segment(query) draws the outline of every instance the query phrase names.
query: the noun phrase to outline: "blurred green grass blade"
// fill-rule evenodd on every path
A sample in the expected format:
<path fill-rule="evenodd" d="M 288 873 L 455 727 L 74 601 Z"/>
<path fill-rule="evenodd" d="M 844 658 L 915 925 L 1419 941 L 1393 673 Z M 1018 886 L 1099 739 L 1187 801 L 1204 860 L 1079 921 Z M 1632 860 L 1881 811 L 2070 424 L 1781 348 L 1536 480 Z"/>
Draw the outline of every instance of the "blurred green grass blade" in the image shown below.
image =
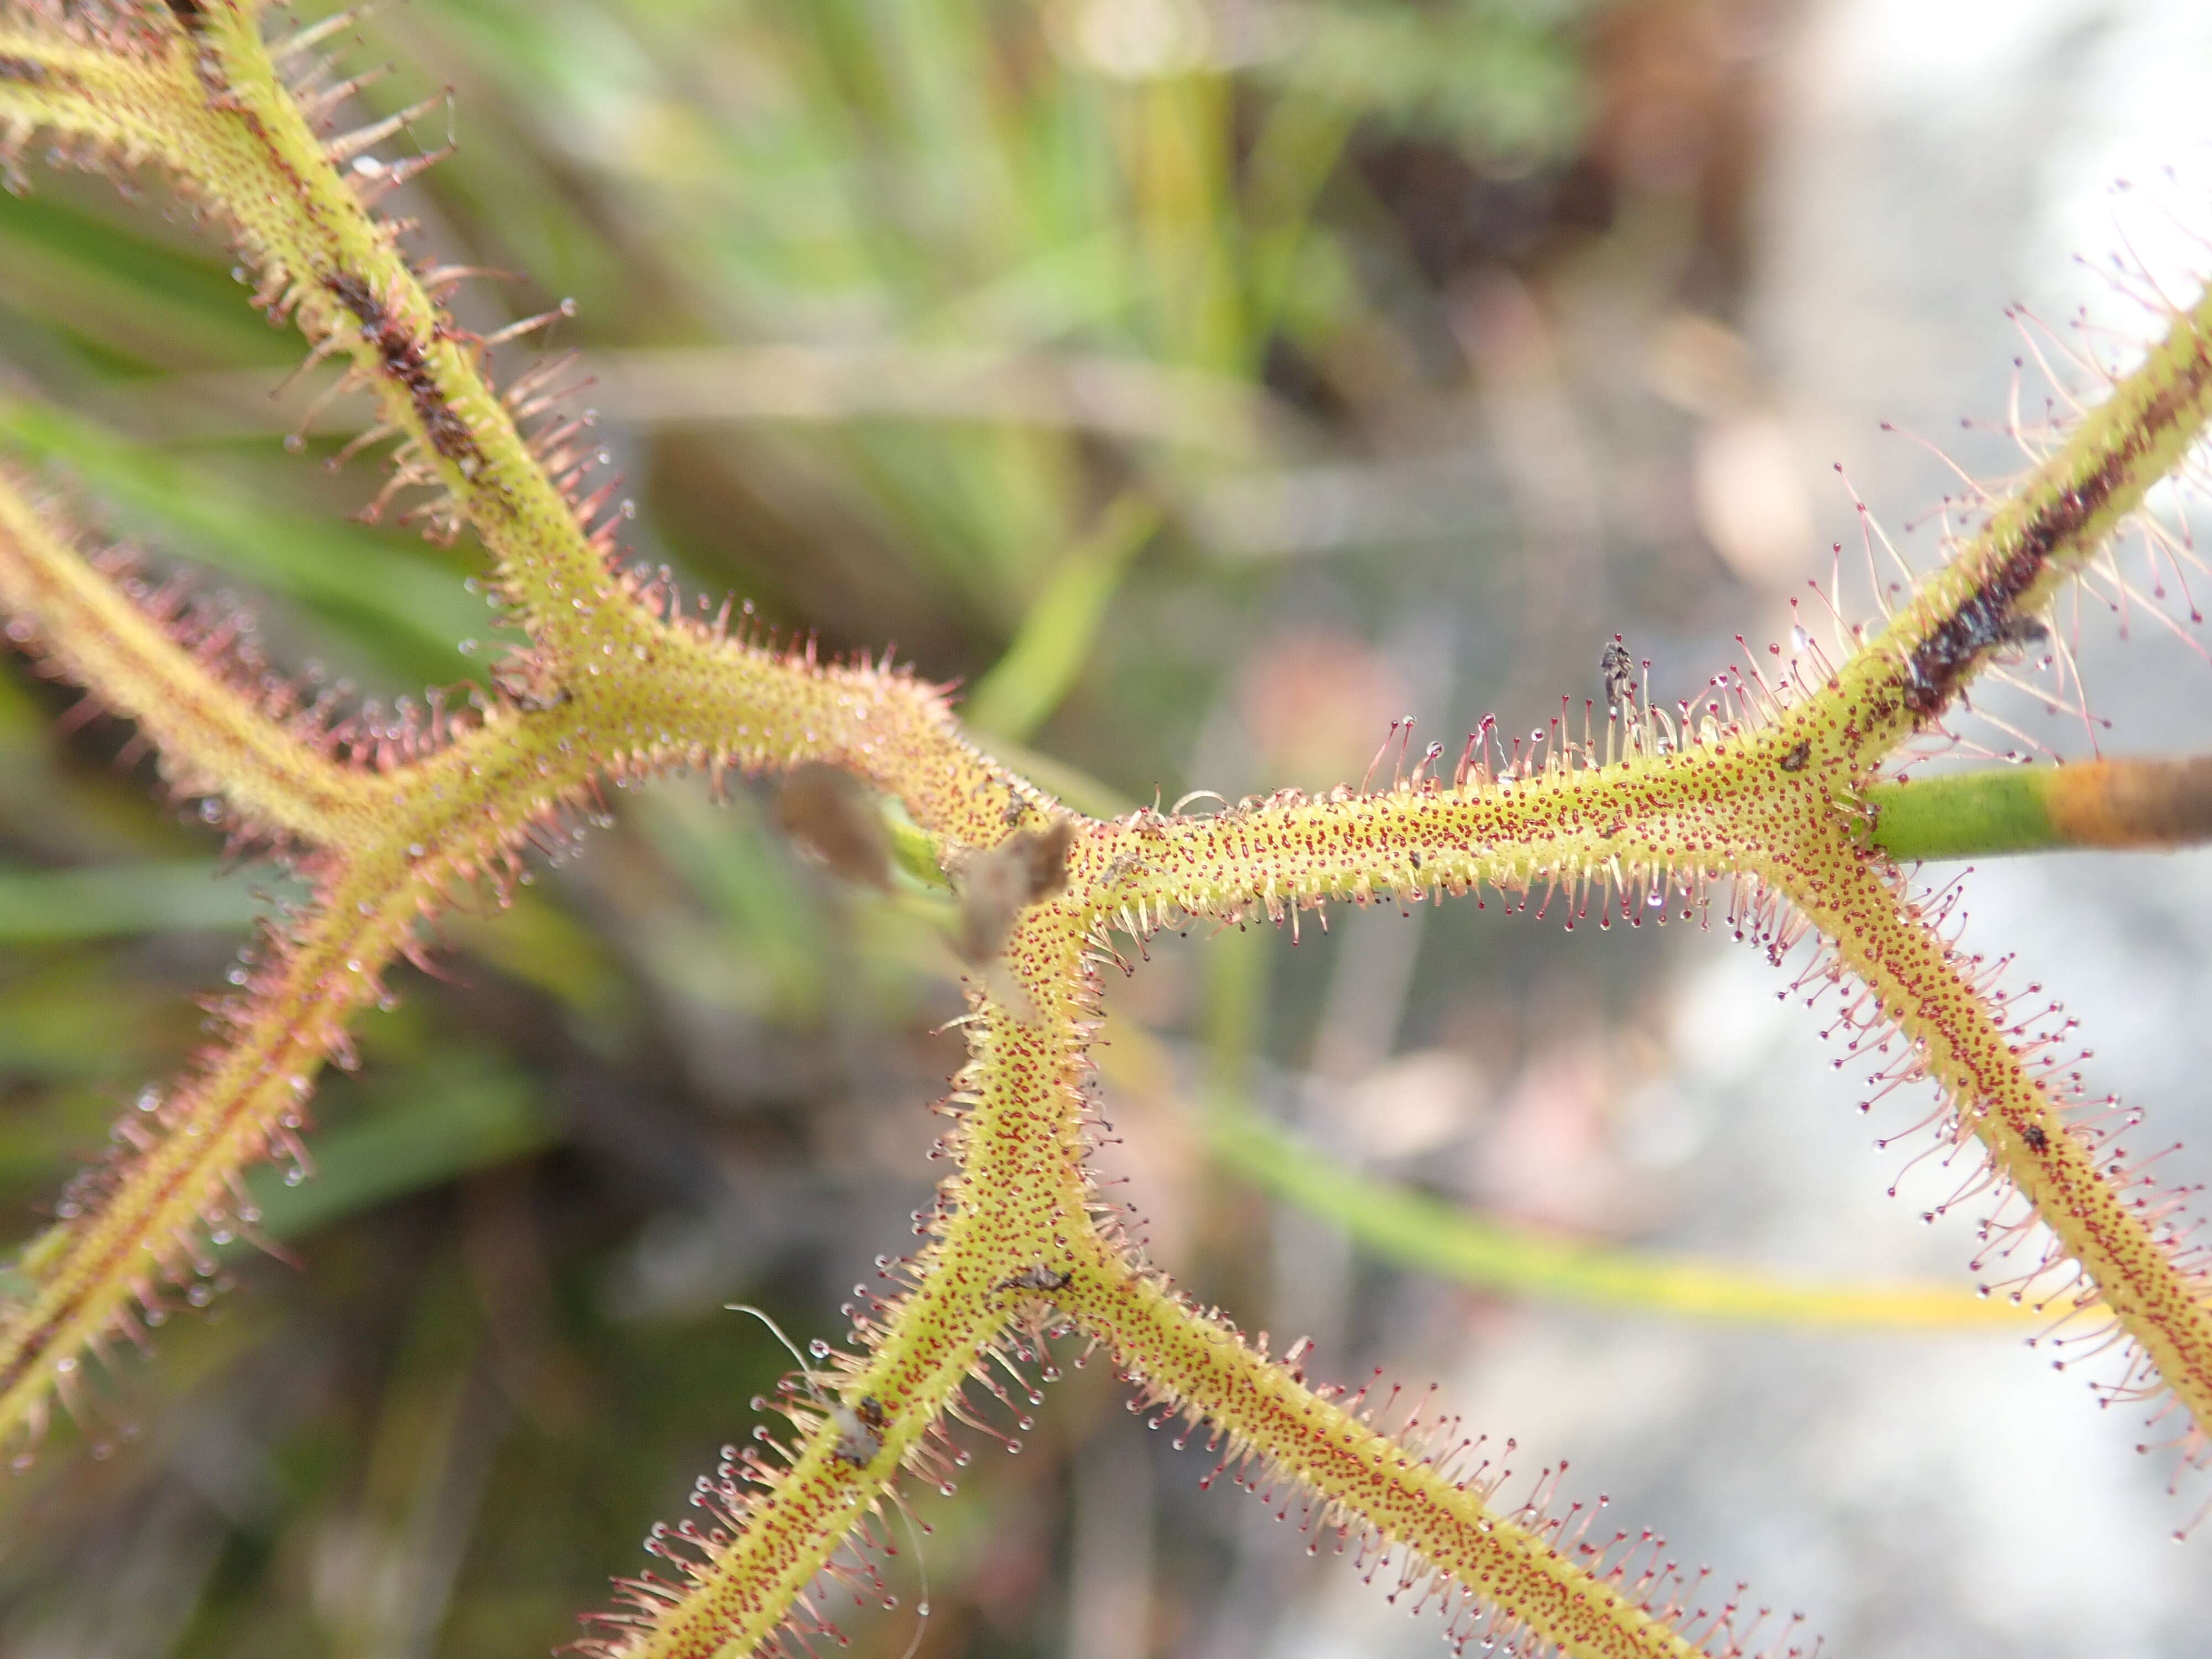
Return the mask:
<path fill-rule="evenodd" d="M 1029 348 L 1075 337 L 1113 338 L 1146 292 L 1124 225 L 1114 224 L 1101 231 L 1092 222 L 1071 218 L 1062 224 L 1056 217 L 1041 228 L 1042 240 L 1006 268 L 989 274 L 917 319 L 910 331 L 915 339 L 927 342 L 991 343 L 1000 349 Z M 1085 170 L 1078 163 L 1066 169 L 1080 179 Z M 1104 202 L 1097 211 L 1113 212 L 1119 204 Z"/>
<path fill-rule="evenodd" d="M 451 911 L 440 919 L 440 930 L 459 948 L 520 982 L 545 993 L 575 1013 L 594 1019 L 618 1019 L 625 1014 L 625 984 L 600 939 L 556 903 L 528 890 L 519 890 L 496 912 Z"/>
<path fill-rule="evenodd" d="M 1250 227 L 1253 329 L 1260 339 L 1283 325 L 1299 258 L 1314 231 L 1313 212 L 1321 191 L 1335 171 L 1358 121 L 1355 109 L 1320 100 L 1296 98 L 1279 100 L 1265 116 L 1255 138 L 1243 206 Z"/>
<path fill-rule="evenodd" d="M 1061 489 L 1072 453 L 1069 434 L 1042 428 L 980 426 L 923 428 L 909 422 L 857 422 L 821 438 L 863 489 L 883 521 L 903 525 L 906 554 L 990 625 L 1010 629 L 1019 623 L 1023 597 L 1031 591 L 1042 551 L 1067 544 L 1076 521 Z"/>
<path fill-rule="evenodd" d="M 247 1189 L 261 1216 L 256 1229 L 270 1239 L 297 1238 L 341 1218 L 447 1182 L 469 1171 L 513 1159 L 550 1145 L 558 1138 L 558 1124 L 533 1101 L 530 1081 L 491 1056 L 449 1055 L 410 1071 L 380 1093 L 401 1097 L 378 1110 L 316 1136 L 310 1145 L 316 1170 L 312 1178 L 293 1180 L 290 1170 L 264 1164 L 248 1173 Z"/>
<path fill-rule="evenodd" d="M 1471 158 L 1530 162 L 1565 155 L 1588 118 L 1592 103 L 1571 29 L 1577 13 L 1593 9 L 1572 3 L 1553 9 L 1553 15 L 1519 17 L 1481 3 L 1408 6 L 1322 3 L 1302 9 L 1304 38 L 1294 50 L 1255 65 L 1255 77 L 1292 98 L 1350 106 L 1382 127 L 1446 140 Z"/>
<path fill-rule="evenodd" d="M 664 787 L 647 793 L 632 807 L 631 817 L 666 863 L 725 929 L 724 945 L 757 968 L 781 1017 L 799 1026 L 819 1020 L 835 988 L 824 931 L 808 884 L 799 879 L 788 853 L 762 822 L 752 799 L 739 793 L 719 806 L 694 792 Z M 677 952 L 660 963 L 682 976 Z"/>
<path fill-rule="evenodd" d="M 1352 1242 L 1376 1256 L 1483 1289 L 1591 1306 L 1736 1323 L 1835 1329 L 1941 1330 L 2000 1326 L 2015 1330 L 2035 1316 L 2002 1299 L 1985 1300 L 1966 1290 L 1938 1285 L 1820 1285 L 1774 1279 L 1746 1268 L 1588 1244 L 1473 1214 L 1463 1206 L 1358 1170 L 1324 1153 L 1245 1104 L 1249 1058 L 1258 1048 L 1267 1009 L 1267 935 L 1238 932 L 1212 942 L 1205 1019 L 1207 1080 L 1200 1092 L 1199 1123 L 1214 1159 L 1275 1197 L 1341 1227 Z M 1135 1067 L 1139 1087 L 1168 1088 L 1166 1061 L 1139 1059 L 1145 1044 L 1124 1033 L 1107 1063 Z"/>
<path fill-rule="evenodd" d="M 1589 1305 L 1737 1323 L 1836 1328 L 1948 1330 L 1988 1326 L 2015 1329 L 2038 1316 L 2001 1298 L 1984 1299 L 1964 1289 L 1935 1285 L 1820 1285 L 1769 1278 L 1750 1269 L 1583 1244 L 1475 1216 L 1456 1205 L 1356 1170 L 1318 1152 L 1247 1107 L 1217 1103 L 1204 1109 L 1201 1124 L 1218 1159 L 1270 1193 L 1343 1227 L 1353 1242 L 1380 1256 L 1478 1287 Z"/>
<path fill-rule="evenodd" d="M 210 861 L 189 861 L 106 865 L 52 870 L 0 870 L 0 944 L 38 944 L 191 930 L 240 931 L 270 910 L 265 894 L 272 886 L 300 890 L 271 866 L 228 866 Z"/>
<path fill-rule="evenodd" d="M 105 358 L 129 357 L 151 368 L 231 365 L 251 362 L 280 362 L 297 353 L 291 338 L 271 332 L 241 302 L 241 291 L 220 266 L 106 222 L 51 191 L 12 199 L 0 222 L 0 270 L 6 272 L 4 302 L 11 310 L 58 325 L 92 343 Z"/>
<path fill-rule="evenodd" d="M 161 996 L 142 984 L 119 981 L 96 951 L 52 951 L 31 971 L 0 982 L 0 1070 L 18 1082 L 26 1079 L 141 1084 L 143 1066 L 179 1033 Z M 11 1106 L 9 1122 L 20 1134 L 25 1119 Z M 100 1114 L 112 1115 L 112 1095 Z"/>
<path fill-rule="evenodd" d="M 1032 605 L 1008 650 L 978 684 L 963 714 L 969 722 L 984 732 L 1020 739 L 1029 737 L 1070 691 L 1087 661 L 1109 603 L 1131 559 L 1158 530 L 1162 518 L 1161 507 L 1146 494 L 1127 489 L 1109 505 L 1091 532 L 1066 555 Z"/>
<path fill-rule="evenodd" d="M 108 501 L 175 532 L 190 553 L 291 599 L 352 635 L 396 670 L 433 683 L 451 683 L 469 666 L 457 644 L 468 631 L 488 632 L 491 619 L 449 574 L 427 561 L 408 557 L 372 534 L 349 526 L 270 508 L 219 476 L 155 449 L 133 444 L 93 422 L 55 407 L 0 401 L 0 439 L 43 460 L 64 464 Z"/>

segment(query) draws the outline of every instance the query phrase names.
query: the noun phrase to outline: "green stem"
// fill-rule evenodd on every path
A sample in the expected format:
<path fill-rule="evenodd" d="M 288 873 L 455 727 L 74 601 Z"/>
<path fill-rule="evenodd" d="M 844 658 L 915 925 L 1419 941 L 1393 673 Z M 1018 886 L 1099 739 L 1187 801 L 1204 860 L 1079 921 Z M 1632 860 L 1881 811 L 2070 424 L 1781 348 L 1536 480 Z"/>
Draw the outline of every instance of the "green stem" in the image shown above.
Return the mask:
<path fill-rule="evenodd" d="M 2028 852 L 2095 848 L 2170 849 L 2212 839 L 2212 755 L 2172 759 L 2117 759 L 2063 766 L 2008 768 L 1877 783 L 1865 793 L 1875 816 L 1874 842 L 1901 862 L 1964 859 Z"/>
<path fill-rule="evenodd" d="M 1741 1323 L 1842 1328 L 1942 1330 L 2020 1324 L 2024 1315 L 2008 1303 L 1936 1285 L 1820 1285 L 1771 1279 L 1749 1270 L 1608 1249 L 1485 1218 L 1456 1205 L 1332 1161 L 1247 1106 L 1217 1102 L 1201 1113 L 1208 1148 L 1223 1164 L 1279 1198 L 1342 1227 L 1352 1240 L 1376 1255 L 1480 1288 L 1601 1307 Z"/>

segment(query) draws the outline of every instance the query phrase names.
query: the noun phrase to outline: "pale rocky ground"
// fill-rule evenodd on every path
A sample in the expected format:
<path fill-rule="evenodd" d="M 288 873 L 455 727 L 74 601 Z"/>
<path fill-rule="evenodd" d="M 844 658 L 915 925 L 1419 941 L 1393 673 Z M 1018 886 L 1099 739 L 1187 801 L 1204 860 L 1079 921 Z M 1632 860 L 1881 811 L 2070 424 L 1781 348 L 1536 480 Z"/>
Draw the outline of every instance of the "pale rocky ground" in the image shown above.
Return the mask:
<path fill-rule="evenodd" d="M 2170 1534 L 2212 1492 L 2203 1478 L 2169 1498 L 2164 1463 L 2134 1455 L 2142 1412 L 2097 1409 L 2084 1382 L 2007 1337 L 1820 1337 L 1533 1310 L 1476 1332 L 1447 1387 L 1475 1423 L 1532 1449 L 1524 1463 L 1571 1458 L 1571 1493 L 1608 1492 L 1621 1523 L 1663 1528 L 1684 1560 L 1750 1581 L 1754 1601 L 1802 1609 L 1837 1655 L 2124 1658 L 2202 1654 L 2212 1614 L 2212 1527 L 2178 1548 Z M 2185 0 L 1965 4 L 1833 0 L 1796 25 L 1777 81 L 1778 138 L 1759 195 L 1757 276 L 1746 330 L 1799 453 L 1819 547 L 1856 534 L 1829 465 L 1837 459 L 1893 526 L 1940 495 L 1948 477 L 1928 451 L 1876 430 L 1885 418 L 1950 445 L 1976 465 L 2005 465 L 2002 447 L 1958 433 L 1961 414 L 2000 414 L 2016 338 L 2001 308 L 2018 298 L 2055 320 L 2087 299 L 2124 332 L 2140 318 L 2072 260 L 2114 245 L 2109 180 L 2212 172 L 2212 15 Z M 1883 1192 L 1908 1153 L 1874 1154 L 1856 1077 L 1836 1072 L 1802 1007 L 1777 1004 L 1778 975 L 1757 956 L 1692 933 L 1673 941 L 1672 1076 L 1638 1101 L 1654 1164 L 1674 1181 L 1671 1219 L 1649 1241 L 1838 1279 L 1923 1277 L 1963 1283 L 1976 1207 L 1931 1230 L 1917 1217 L 1953 1184 L 1926 1170 L 1894 1200 Z M 2182 1180 L 2211 1174 L 2212 854 L 1995 861 L 1972 878 L 1972 937 L 2019 953 L 2082 1020 L 2094 1084 L 2150 1109 L 2142 1145 L 2190 1144 L 2166 1168 Z M 1410 1620 L 1339 1564 L 1312 1572 L 1249 1564 L 1296 1553 L 1295 1540 L 1257 1513 L 1244 1516 L 1252 1546 L 1213 1626 L 1173 1644 L 1181 1652 L 1314 1659 L 1439 1652 L 1434 1620 Z M 2082 628 L 2095 708 L 2116 721 L 2116 749 L 2204 748 L 2212 667 L 2146 627 L 2124 649 L 2100 613 Z M 2212 256 L 2149 213 L 2134 216 L 2132 240 L 2179 294 Z M 2212 194 L 2168 191 L 2195 233 L 2212 237 Z M 1433 1352 L 1389 1353 L 1394 1376 L 1432 1375 Z M 2037 714 L 2037 732 L 2078 750 L 2078 736 Z"/>

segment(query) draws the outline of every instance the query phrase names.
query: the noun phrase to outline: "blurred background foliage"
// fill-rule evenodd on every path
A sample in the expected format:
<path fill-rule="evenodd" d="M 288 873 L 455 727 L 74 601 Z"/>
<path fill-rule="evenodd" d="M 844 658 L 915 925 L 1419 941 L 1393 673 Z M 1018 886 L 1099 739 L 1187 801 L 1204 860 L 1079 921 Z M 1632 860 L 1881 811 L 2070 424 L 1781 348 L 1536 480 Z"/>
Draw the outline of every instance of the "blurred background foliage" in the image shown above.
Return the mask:
<path fill-rule="evenodd" d="M 456 152 L 396 200 L 423 253 L 521 275 L 464 290 L 461 319 L 484 331 L 573 295 L 556 338 L 639 504 L 635 555 L 836 650 L 882 647 L 965 687 L 982 738 L 1084 808 L 1358 778 L 1401 715 L 1450 746 L 1492 707 L 1517 730 L 1595 692 L 1599 646 L 1622 627 L 1680 678 L 1796 576 L 1807 528 L 1734 319 L 1746 270 L 1745 189 L 1761 153 L 1760 78 L 1787 8 L 1748 0 L 418 0 L 363 21 L 350 65 L 395 64 L 356 105 L 368 116 L 451 88 L 412 137 Z M 448 971 L 361 1024 L 362 1068 L 321 1088 L 312 1181 L 262 1171 L 270 1226 L 300 1266 L 229 1247 L 230 1292 L 170 1328 L 6 1487 L 0 1650 L 36 1656 L 516 1655 L 554 1647 L 712 1460 L 786 1358 L 729 1301 L 760 1303 L 799 1335 L 837 1335 L 847 1289 L 910 1243 L 961 1002 L 931 896 L 844 889 L 775 834 L 773 796 L 674 781 L 622 799 L 611 825 L 539 872 L 512 914 L 448 920 Z M 1340 918 L 1334 938 L 1167 939 L 1109 1001 L 1133 1026 L 1105 1055 L 1109 1176 L 1127 1178 L 1159 1261 L 1248 1327 L 1313 1332 L 1336 1376 L 1514 1340 L 1513 1245 L 1469 1232 L 1414 1272 L 1340 1231 L 1371 1194 L 1316 1184 L 1316 1167 L 1423 1188 L 1474 1227 L 1538 1223 L 1559 1241 L 1634 1243 L 1711 1200 L 1687 1170 L 1699 1129 L 1658 1097 L 1661 942 L 1499 924 L 1471 906 Z M 161 189 L 50 173 L 0 210 L 0 439 L 71 482 L 99 522 L 252 613 L 276 659 L 384 705 L 481 672 L 498 623 L 463 584 L 476 556 L 353 520 L 374 473 L 334 459 L 362 407 L 283 380 L 301 348 L 253 315 L 224 254 Z M 182 1066 L 247 921 L 292 889 L 267 866 L 216 871 L 222 850 L 112 722 L 72 720 L 73 693 L 14 670 L 0 684 L 0 1200 L 22 1237 L 138 1090 Z M 1195 1490 L 1199 1463 L 1152 1464 L 1097 1365 L 1060 1385 L 1019 1457 L 982 1456 L 957 1499 L 921 1502 L 932 1610 L 917 1654 L 1257 1654 L 1317 1567 L 1244 1501 Z M 845 1620 L 860 1650 L 897 1656 L 915 1632 L 906 1607 Z"/>

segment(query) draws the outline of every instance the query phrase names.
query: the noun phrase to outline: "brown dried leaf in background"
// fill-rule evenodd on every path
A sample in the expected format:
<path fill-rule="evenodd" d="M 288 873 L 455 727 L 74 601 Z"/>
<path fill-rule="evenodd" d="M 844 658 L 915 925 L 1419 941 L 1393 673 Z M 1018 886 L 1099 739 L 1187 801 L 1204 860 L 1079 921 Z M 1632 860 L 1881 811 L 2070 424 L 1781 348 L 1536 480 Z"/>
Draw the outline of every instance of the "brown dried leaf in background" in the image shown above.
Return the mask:
<path fill-rule="evenodd" d="M 798 846 L 842 878 L 886 891 L 890 888 L 890 838 L 863 786 L 847 775 L 823 765 L 808 765 L 791 773 L 776 793 L 776 823 Z"/>
<path fill-rule="evenodd" d="M 992 848 L 968 859 L 959 878 L 960 925 L 957 945 L 963 961 L 981 967 L 993 962 L 1001 951 L 1021 909 L 1060 891 L 1066 883 L 1066 860 L 1073 836 L 1073 823 L 1062 817 L 1041 832 L 1019 831 Z"/>

